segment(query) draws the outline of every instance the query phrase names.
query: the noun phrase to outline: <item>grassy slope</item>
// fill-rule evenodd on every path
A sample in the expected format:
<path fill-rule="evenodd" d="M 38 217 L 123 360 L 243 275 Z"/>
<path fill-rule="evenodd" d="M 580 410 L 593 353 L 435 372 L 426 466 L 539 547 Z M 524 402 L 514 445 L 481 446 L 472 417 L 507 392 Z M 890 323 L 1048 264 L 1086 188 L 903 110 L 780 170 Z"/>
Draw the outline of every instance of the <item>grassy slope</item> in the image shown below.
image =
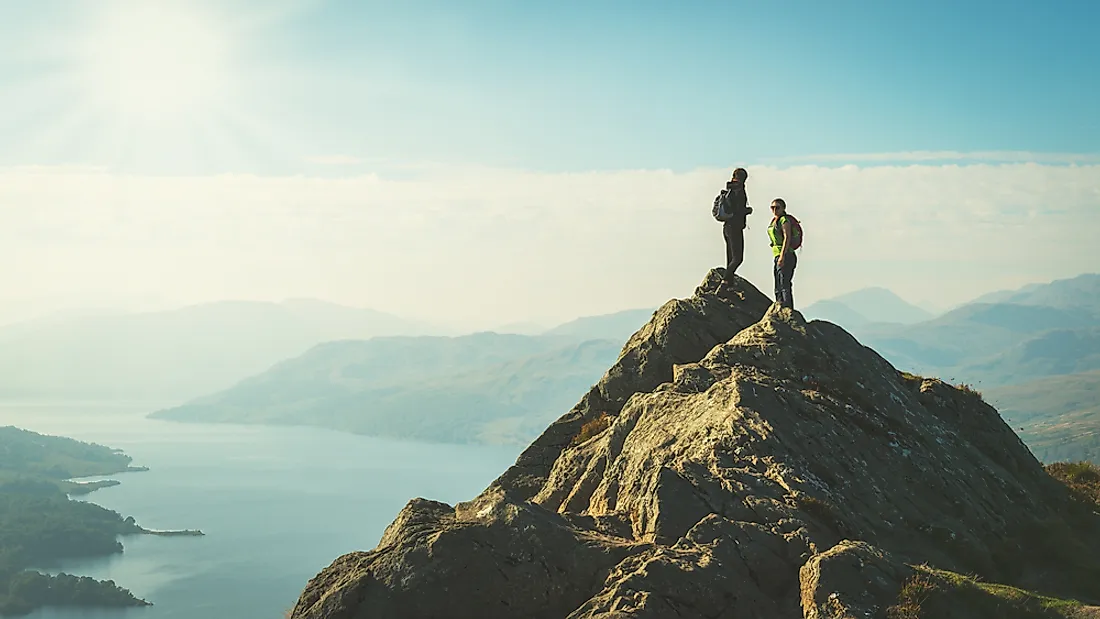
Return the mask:
<path fill-rule="evenodd" d="M 972 577 L 922 566 L 916 566 L 917 573 L 905 583 L 899 595 L 898 603 L 887 611 L 887 619 L 1065 619 L 1076 616 L 1085 607 L 1077 601 L 1049 597 L 1000 584 L 983 582 Z"/>

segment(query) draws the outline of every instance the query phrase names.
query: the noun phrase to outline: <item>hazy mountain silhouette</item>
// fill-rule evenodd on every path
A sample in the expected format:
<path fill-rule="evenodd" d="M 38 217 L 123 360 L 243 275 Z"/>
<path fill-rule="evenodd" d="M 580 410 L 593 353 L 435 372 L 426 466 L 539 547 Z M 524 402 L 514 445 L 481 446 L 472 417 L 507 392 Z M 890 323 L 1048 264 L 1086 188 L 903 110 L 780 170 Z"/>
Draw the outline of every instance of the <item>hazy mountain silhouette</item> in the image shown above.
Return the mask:
<path fill-rule="evenodd" d="M 879 287 L 872 287 L 859 290 L 835 297 L 818 301 L 808 306 L 802 311 L 807 318 L 826 320 L 849 329 L 865 327 L 874 323 L 897 324 L 912 324 L 931 319 L 933 315 L 926 310 L 904 300 L 889 290 Z"/>
<path fill-rule="evenodd" d="M 648 320 L 656 308 L 644 308 L 627 310 L 604 315 L 582 317 L 560 325 L 545 331 L 543 335 L 568 337 L 580 340 L 597 339 L 607 339 L 621 342 L 625 342 L 638 328 Z"/>
<path fill-rule="evenodd" d="M 547 330 L 547 326 L 540 323 L 529 321 L 518 321 L 516 322 L 508 323 L 493 327 L 490 331 L 503 334 L 536 335 L 543 333 Z"/>
<path fill-rule="evenodd" d="M 319 426 L 369 435 L 443 442 L 527 443 L 555 416 L 589 388 L 618 355 L 623 343 L 611 340 L 574 341 L 566 337 L 539 337 L 491 333 L 481 333 L 458 337 L 383 337 L 367 340 L 324 343 L 226 390 L 152 415 L 156 418 L 184 421 Z"/>
<path fill-rule="evenodd" d="M 1083 309 L 1100 315 L 1100 274 L 1083 274 L 1072 278 L 1057 280 L 1048 283 L 1030 284 L 1019 289 L 1011 291 L 999 291 L 979 297 L 973 303 L 1010 303 L 1024 305 L 1038 305 L 1051 307 Z"/>
<path fill-rule="evenodd" d="M 932 320 L 910 325 L 866 325 L 854 328 L 856 333 L 887 358 L 905 368 L 921 372 L 948 373 L 986 361 L 1046 331 L 1088 329 L 1099 324 L 1095 315 L 1077 310 L 1049 307 L 1006 304 L 973 304 L 956 309 Z M 1021 370 L 1020 381 L 1035 378 Z"/>
<path fill-rule="evenodd" d="M 959 371 L 975 382 L 986 385 L 997 385 L 1019 383 L 1024 376 L 1028 379 L 1079 373 L 1100 368 L 1100 326 L 1088 328 L 1050 330 L 1022 342 L 988 360 L 966 365 Z M 1100 392 L 1095 396 L 1100 403 Z"/>
<path fill-rule="evenodd" d="M 842 302 L 832 299 L 826 299 L 814 303 L 808 306 L 803 313 L 808 318 L 828 321 L 847 328 L 852 328 L 865 326 L 872 321 L 856 310 Z"/>
<path fill-rule="evenodd" d="M 873 322 L 844 303 L 832 299 L 807 306 L 805 316 L 819 318 L 844 326 L 900 369 L 923 375 L 938 376 L 955 383 L 966 383 L 990 395 L 1014 425 L 1022 425 L 1021 435 L 1038 456 L 1048 461 L 1056 459 L 1094 459 L 1099 458 L 1100 414 L 1095 414 L 1100 398 L 1095 390 L 1100 383 L 1092 371 L 1100 369 L 1100 275 L 1088 274 L 1073 278 L 1025 286 L 1017 290 L 994 292 L 929 320 L 904 325 Z"/>

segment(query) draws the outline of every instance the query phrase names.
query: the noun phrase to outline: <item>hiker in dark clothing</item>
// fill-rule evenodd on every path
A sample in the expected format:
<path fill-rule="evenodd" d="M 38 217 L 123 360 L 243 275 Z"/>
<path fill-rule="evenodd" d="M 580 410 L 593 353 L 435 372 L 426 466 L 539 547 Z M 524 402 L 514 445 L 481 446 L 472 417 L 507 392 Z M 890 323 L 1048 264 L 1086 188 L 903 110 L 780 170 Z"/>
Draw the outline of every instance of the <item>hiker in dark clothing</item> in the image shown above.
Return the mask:
<path fill-rule="evenodd" d="M 715 200 L 715 217 L 723 223 L 723 232 L 726 250 L 726 273 L 724 278 L 727 283 L 732 282 L 734 274 L 743 262 L 744 252 L 744 230 L 747 224 L 746 217 L 753 212 L 749 205 L 745 186 L 748 176 L 746 169 L 736 168 L 731 178 Z"/>
<path fill-rule="evenodd" d="M 771 204 L 773 218 L 768 231 L 774 258 L 774 273 L 775 299 L 781 306 L 793 309 L 793 301 L 792 282 L 797 263 L 797 258 L 794 251 L 801 243 L 801 228 L 796 219 L 786 213 L 786 202 L 781 198 L 776 198 Z"/>

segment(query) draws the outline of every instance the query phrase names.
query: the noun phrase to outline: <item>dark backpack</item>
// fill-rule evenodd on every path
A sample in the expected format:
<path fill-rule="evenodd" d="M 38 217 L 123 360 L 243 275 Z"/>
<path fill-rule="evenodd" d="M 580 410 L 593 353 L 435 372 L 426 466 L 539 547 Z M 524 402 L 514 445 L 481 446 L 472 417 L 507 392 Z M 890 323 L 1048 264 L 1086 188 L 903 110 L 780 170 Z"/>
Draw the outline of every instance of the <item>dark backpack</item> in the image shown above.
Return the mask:
<path fill-rule="evenodd" d="M 724 222 L 726 218 L 727 204 L 726 195 L 727 191 L 723 190 L 715 197 L 712 209 L 712 214 L 715 219 L 720 222 Z"/>
<path fill-rule="evenodd" d="M 721 190 L 714 200 L 712 208 L 712 215 L 718 222 L 724 222 L 734 217 L 738 213 L 733 213 L 729 198 L 732 192 L 744 193 L 744 186 L 740 183 L 732 189 L 725 189 Z M 752 212 L 746 209 L 745 213 Z"/>

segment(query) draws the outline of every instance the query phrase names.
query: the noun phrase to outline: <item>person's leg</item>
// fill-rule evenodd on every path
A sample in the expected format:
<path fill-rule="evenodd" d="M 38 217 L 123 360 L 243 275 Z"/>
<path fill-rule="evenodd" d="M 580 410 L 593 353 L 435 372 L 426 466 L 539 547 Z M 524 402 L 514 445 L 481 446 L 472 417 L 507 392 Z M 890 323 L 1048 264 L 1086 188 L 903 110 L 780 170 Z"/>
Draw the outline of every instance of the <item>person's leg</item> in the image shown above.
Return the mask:
<path fill-rule="evenodd" d="M 738 268 L 743 264 L 744 254 L 744 230 L 732 225 L 729 234 L 731 250 L 731 259 L 727 268 L 728 275 L 732 278 Z"/>
<path fill-rule="evenodd" d="M 778 257 L 774 257 L 773 273 L 774 283 L 774 294 L 775 302 L 782 303 L 783 298 L 781 270 L 778 264 Z"/>
<path fill-rule="evenodd" d="M 797 264 L 797 257 L 792 253 L 785 257 L 783 268 L 779 269 L 779 276 L 781 287 L 781 304 L 785 307 L 793 309 L 793 277 Z"/>
<path fill-rule="evenodd" d="M 730 266 L 733 261 L 733 248 L 727 225 L 723 224 L 723 235 L 725 247 L 725 251 L 726 261 L 725 259 L 726 273 L 725 278 L 727 281 L 731 279 Z"/>
<path fill-rule="evenodd" d="M 744 243 L 743 231 L 738 229 L 728 222 L 723 225 L 723 233 L 725 241 L 726 251 L 726 282 L 733 282 L 733 276 L 741 265 L 743 261 Z"/>

